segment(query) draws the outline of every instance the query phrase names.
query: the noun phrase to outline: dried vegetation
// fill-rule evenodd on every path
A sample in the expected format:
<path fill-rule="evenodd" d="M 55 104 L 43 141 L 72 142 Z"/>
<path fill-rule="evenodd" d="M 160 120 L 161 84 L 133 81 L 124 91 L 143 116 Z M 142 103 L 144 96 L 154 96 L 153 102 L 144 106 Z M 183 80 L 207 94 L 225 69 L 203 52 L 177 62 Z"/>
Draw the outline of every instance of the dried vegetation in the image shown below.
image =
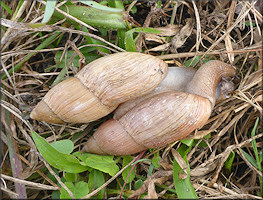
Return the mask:
<path fill-rule="evenodd" d="M 164 60 L 171 65 L 183 66 L 185 62 L 191 58 L 200 58 L 199 62 L 193 62 L 192 66 L 197 67 L 206 59 L 218 59 L 233 64 L 237 69 L 238 76 L 235 80 L 235 90 L 230 98 L 219 101 L 215 107 L 212 116 L 204 127 L 192 134 L 189 138 L 200 139 L 187 155 L 187 159 L 190 166 L 191 182 L 199 198 L 258 198 L 262 197 L 262 171 L 249 158 L 255 159 L 261 155 L 262 160 L 262 139 L 263 133 L 261 126 L 262 106 L 262 1 L 204 1 L 179 1 L 175 4 L 171 1 L 166 1 L 160 6 L 154 1 L 136 1 L 132 3 L 138 9 L 135 14 L 130 13 L 130 22 L 138 26 L 155 28 L 161 30 L 160 34 L 146 33 L 139 34 L 136 45 L 137 51 L 141 51 L 155 55 Z M 64 21 L 57 21 L 56 25 L 47 25 L 38 28 L 26 27 L 26 23 L 39 23 L 43 16 L 43 3 L 36 1 L 25 1 L 13 18 L 6 10 L 2 9 L 2 17 L 8 21 L 2 21 L 1 46 L 2 83 L 1 114 L 2 127 L 1 138 L 3 144 L 1 151 L 1 186 L 3 198 L 25 197 L 30 198 L 50 198 L 52 191 L 65 186 L 61 181 L 62 173 L 56 175 L 53 169 L 39 155 L 29 132 L 33 130 L 41 135 L 49 142 L 62 139 L 71 138 L 79 132 L 83 133 L 74 142 L 76 152 L 81 149 L 83 143 L 92 132 L 104 119 L 84 125 L 72 124 L 56 125 L 30 120 L 29 115 L 30 111 L 49 89 L 54 80 L 63 79 L 74 74 L 80 69 L 71 63 L 67 69 L 54 68 L 50 71 L 45 70 L 55 64 L 54 58 L 57 51 L 63 51 L 66 55 L 68 50 L 72 46 L 78 53 L 78 46 L 88 44 L 83 36 L 88 35 L 101 41 L 107 41 L 101 46 L 106 46 L 113 53 L 121 50 L 118 45 L 107 42 L 116 40 L 116 31 L 109 31 L 103 36 L 100 32 L 89 30 L 90 34 L 77 30 L 72 26 L 65 26 Z M 146 160 L 137 164 L 136 169 L 137 178 L 146 177 L 142 187 L 136 190 L 133 182 L 129 184 L 130 189 L 125 191 L 126 196 L 137 198 L 144 194 L 151 198 L 177 198 L 171 189 L 174 189 L 172 173 L 173 161 L 178 156 L 174 151 L 184 144 L 177 142 L 166 147 L 155 150 L 161 157 L 159 168 L 154 168 L 151 176 L 147 178 L 149 171 L 150 162 Z M 116 176 L 103 186 L 110 191 L 117 190 L 120 179 Z M 43 48 L 36 48 L 52 35 L 53 43 Z M 5 1 L 6 5 L 12 10 L 16 9 L 19 1 Z M 224 163 L 232 157 L 233 161 L 229 170 Z M 141 157 L 151 159 L 153 154 L 148 151 Z M 259 123 L 253 136 L 251 134 L 258 117 Z M 101 55 L 105 54 L 97 49 L 94 54 Z M 49 177 L 48 172 L 56 176 L 56 180 Z M 113 192 L 106 197 L 119 195 Z M 131 9 L 131 4 L 127 4 L 126 10 Z M 53 33 L 54 29 L 61 31 Z M 212 137 L 206 138 L 207 133 Z M 253 141 L 257 149 L 253 148 Z M 59 187 L 57 181 L 61 183 Z"/>

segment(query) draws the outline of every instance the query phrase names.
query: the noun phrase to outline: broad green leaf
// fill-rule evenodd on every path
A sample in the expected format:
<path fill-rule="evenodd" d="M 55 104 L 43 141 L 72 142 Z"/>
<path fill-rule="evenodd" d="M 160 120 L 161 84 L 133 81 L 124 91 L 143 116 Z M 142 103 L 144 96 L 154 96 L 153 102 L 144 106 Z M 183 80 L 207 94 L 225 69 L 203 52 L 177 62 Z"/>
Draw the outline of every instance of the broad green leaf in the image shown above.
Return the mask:
<path fill-rule="evenodd" d="M 58 151 L 64 154 L 69 154 L 73 151 L 74 147 L 74 145 L 72 141 L 70 140 L 59 140 L 61 141 L 56 141 L 50 144 L 53 147 Z"/>
<path fill-rule="evenodd" d="M 125 12 L 121 12 L 117 13 L 101 10 L 91 7 L 75 5 L 68 5 L 66 9 L 66 6 L 63 5 L 58 8 L 62 10 L 62 11 L 67 12 L 74 17 L 86 23 L 87 24 L 97 28 L 109 29 L 111 30 L 124 29 L 128 28 L 125 21 L 127 17 Z M 54 17 L 60 20 L 64 19 L 65 17 L 64 15 L 59 13 L 55 10 L 53 16 Z M 74 25 L 79 24 L 74 21 L 75 20 L 67 19 L 65 21 L 69 22 Z"/>
<path fill-rule="evenodd" d="M 80 1 L 80 2 L 87 5 L 97 9 L 106 11 L 110 12 L 114 12 L 119 13 L 125 10 L 122 9 L 116 8 L 115 8 L 104 6 L 94 1 L 89 0 L 91 1 L 81 0 Z"/>
<path fill-rule="evenodd" d="M 85 165 L 95 169 L 99 170 L 103 172 L 108 173 L 112 176 L 113 176 L 119 171 L 119 167 L 116 164 L 114 160 L 113 161 L 114 156 L 108 155 L 99 155 L 87 153 L 84 153 L 80 155 L 76 155 L 84 162 Z"/>
<path fill-rule="evenodd" d="M 47 1 L 46 4 L 44 16 L 41 23 L 47 23 L 52 16 L 54 12 L 56 4 L 56 1 L 52 0 L 54 1 Z"/>
<path fill-rule="evenodd" d="M 90 191 L 92 191 L 98 188 L 105 183 L 105 180 L 102 172 L 98 170 L 94 169 L 90 172 L 89 177 L 88 186 Z M 95 196 L 91 198 L 98 199 L 103 199 L 104 189 L 105 191 L 104 187 L 103 189 L 99 191 L 96 195 L 97 196 Z"/>
<path fill-rule="evenodd" d="M 61 188 L 60 193 L 60 199 L 72 199 L 68 192 L 63 188 Z M 64 183 L 72 193 L 73 190 L 74 192 L 74 184 L 71 182 L 66 182 Z"/>
<path fill-rule="evenodd" d="M 80 198 L 85 196 L 89 194 L 89 190 L 88 185 L 86 182 L 82 181 L 79 182 L 78 181 L 75 185 L 71 182 L 65 182 L 65 184 L 68 188 L 73 194 L 73 197 L 76 199 L 80 199 Z M 68 193 L 63 187 L 60 192 L 61 193 L 60 195 L 60 199 L 72 199 Z"/>
<path fill-rule="evenodd" d="M 188 146 L 188 147 L 192 145 L 194 141 L 193 139 L 185 139 L 183 140 L 179 140 L 184 144 Z"/>
<path fill-rule="evenodd" d="M 225 164 L 224 163 L 226 169 L 230 172 L 231 172 L 232 164 L 234 160 L 235 155 L 234 151 L 230 151 L 232 152 L 229 154 L 229 156 L 226 161 Z"/>
<path fill-rule="evenodd" d="M 78 180 L 79 174 L 75 173 L 70 173 L 66 172 L 65 175 L 65 179 L 69 182 L 76 182 Z"/>
<path fill-rule="evenodd" d="M 85 196 L 89 194 L 89 188 L 87 183 L 83 181 L 79 181 L 81 182 L 77 182 L 75 185 L 75 190 L 73 194 L 76 199 L 78 199 Z"/>
<path fill-rule="evenodd" d="M 186 155 L 183 157 L 187 164 L 187 169 L 188 177 L 185 179 L 180 179 L 179 174 L 181 171 L 182 170 L 178 163 L 174 159 L 173 168 L 173 175 L 176 192 L 179 199 L 198 199 L 198 197 L 190 181 L 190 169 L 188 161 L 187 163 Z"/>
<path fill-rule="evenodd" d="M 127 178 L 128 177 L 127 183 L 129 183 L 133 181 L 135 177 L 135 170 L 133 169 L 133 171 L 130 173 L 132 166 L 130 166 L 124 170 L 122 174 L 123 180 L 126 181 Z M 123 168 L 133 160 L 132 156 L 123 156 L 123 164 L 122 164 L 122 168 Z M 131 174 L 129 175 L 129 173 Z M 128 177 L 128 175 L 130 176 Z"/>
<path fill-rule="evenodd" d="M 85 171 L 89 169 L 88 167 L 80 164 L 80 162 L 75 156 L 67 154 L 62 153 L 58 151 L 53 147 L 44 139 L 36 133 L 32 131 L 31 133 L 34 141 L 38 150 L 47 162 L 52 166 L 60 170 L 61 170 L 72 173 L 79 173 Z"/>

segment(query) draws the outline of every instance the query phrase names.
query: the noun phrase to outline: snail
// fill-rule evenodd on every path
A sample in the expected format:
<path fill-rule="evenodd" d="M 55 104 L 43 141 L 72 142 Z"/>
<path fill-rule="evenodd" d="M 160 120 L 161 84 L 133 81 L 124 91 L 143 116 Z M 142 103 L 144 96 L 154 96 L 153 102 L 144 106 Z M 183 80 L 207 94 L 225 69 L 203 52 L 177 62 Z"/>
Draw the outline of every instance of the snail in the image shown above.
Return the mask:
<path fill-rule="evenodd" d="M 39 121 L 45 121 L 51 123 L 62 123 L 66 122 L 85 123 L 96 120 L 112 112 L 121 103 L 145 94 L 153 90 L 166 76 L 168 68 L 167 64 L 163 61 L 153 56 L 141 53 L 131 52 L 122 52 L 109 55 L 98 59 L 90 63 L 78 72 L 75 76 L 63 81 L 51 89 L 36 106 L 31 112 L 30 117 Z"/>
<path fill-rule="evenodd" d="M 196 69 L 192 68 L 182 67 L 168 67 L 168 72 L 166 76 L 160 84 L 152 91 L 151 92 L 141 96 L 134 99 L 129 100 L 119 105 L 115 111 L 114 109 L 114 114 L 113 118 L 117 120 L 126 113 L 134 107 L 144 100 L 153 96 L 157 94 L 169 91 L 183 91 L 188 83 L 191 81 L 196 72 Z M 234 91 L 234 84 L 230 78 L 229 77 L 225 78 L 223 77 L 221 81 L 218 84 L 216 88 L 216 100 L 219 102 L 225 99 L 230 97 L 232 92 Z"/>
<path fill-rule="evenodd" d="M 216 86 L 222 81 L 235 76 L 235 68 L 228 64 L 216 60 L 212 60 L 202 65 L 197 71 L 191 81 L 187 83 L 183 91 L 167 91 L 150 97 L 143 100 L 116 119 L 111 119 L 103 123 L 87 141 L 84 146 L 83 150 L 90 153 L 118 155 L 128 155 L 136 153 L 152 148 L 156 148 L 184 138 L 194 130 L 205 125 L 211 114 L 216 100 Z"/>

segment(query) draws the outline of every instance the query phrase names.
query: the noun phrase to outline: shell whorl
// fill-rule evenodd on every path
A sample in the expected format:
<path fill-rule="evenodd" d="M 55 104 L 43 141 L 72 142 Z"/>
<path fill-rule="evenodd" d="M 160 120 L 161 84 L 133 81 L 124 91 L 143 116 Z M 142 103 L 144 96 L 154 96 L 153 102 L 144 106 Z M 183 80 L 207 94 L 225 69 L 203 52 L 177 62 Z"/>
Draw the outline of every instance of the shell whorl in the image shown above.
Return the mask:
<path fill-rule="evenodd" d="M 194 130 L 203 126 L 210 116 L 212 109 L 211 105 L 208 99 L 195 95 L 182 92 L 166 92 L 155 96 L 141 103 L 128 112 L 118 120 L 111 119 L 102 124 L 93 135 L 91 140 L 89 140 L 85 145 L 84 150 L 92 153 L 98 153 L 97 149 L 102 149 L 101 154 L 126 155 L 136 153 L 149 148 L 155 148 L 172 142 L 184 138 Z M 94 149 L 95 142 L 97 146 Z"/>
<path fill-rule="evenodd" d="M 83 123 L 95 120 L 104 116 L 115 109 L 118 105 L 109 106 L 102 104 L 100 100 L 93 95 L 83 84 L 80 80 L 75 77 L 71 77 L 55 86 L 45 95 L 40 104 L 38 104 L 32 112 L 30 117 L 37 120 L 55 123 L 71 122 L 78 123 Z M 45 115 L 38 115 L 39 112 L 44 113 L 46 108 L 41 106 L 45 103 L 48 107 L 55 115 L 60 121 L 47 118 L 47 116 L 51 116 L 49 114 Z"/>
<path fill-rule="evenodd" d="M 73 77 L 66 80 L 53 87 L 44 97 L 31 113 L 30 117 L 39 121 L 44 121 L 52 123 L 74 122 L 75 123 L 85 123 L 96 120 L 110 113 L 121 103 L 130 99 L 138 97 L 151 91 L 164 79 L 167 73 L 167 64 L 163 61 L 153 56 L 145 54 L 132 52 L 121 52 L 100 58 L 92 62 L 87 65 Z M 44 105 L 43 109 L 40 105 Z"/>

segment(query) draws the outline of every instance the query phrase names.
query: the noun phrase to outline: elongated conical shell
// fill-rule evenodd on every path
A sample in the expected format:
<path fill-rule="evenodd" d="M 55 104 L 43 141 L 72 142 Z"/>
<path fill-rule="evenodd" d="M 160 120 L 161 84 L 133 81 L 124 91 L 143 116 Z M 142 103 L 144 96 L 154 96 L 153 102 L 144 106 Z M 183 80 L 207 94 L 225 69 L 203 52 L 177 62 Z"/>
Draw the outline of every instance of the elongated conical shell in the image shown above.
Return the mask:
<path fill-rule="evenodd" d="M 76 78 L 72 77 L 60 83 L 49 91 L 31 113 L 30 117 L 33 119 L 54 123 L 72 122 L 79 123 L 84 123 L 88 121 L 92 121 L 100 118 L 106 115 L 114 110 L 118 106 L 116 105 L 111 107 L 102 104 L 100 100 L 96 97 Z M 45 104 L 47 106 L 42 106 Z"/>
<path fill-rule="evenodd" d="M 200 96 L 181 92 L 165 92 L 148 99 L 129 111 L 117 121 L 115 120 L 110 120 L 102 124 L 93 135 L 93 138 L 85 144 L 85 150 L 91 153 L 109 154 L 118 155 L 126 155 L 136 153 L 146 149 L 159 147 L 184 138 L 194 130 L 203 126 L 210 117 L 212 110 L 212 105 L 208 99 Z M 96 143 L 99 147 L 94 148 L 94 144 L 91 143 Z M 101 152 L 95 151 L 100 148 Z"/>
<path fill-rule="evenodd" d="M 134 52 L 126 52 L 122 53 L 118 53 L 103 57 L 92 62 L 85 66 L 74 78 L 70 78 L 53 87 L 31 113 L 30 117 L 33 119 L 54 123 L 72 122 L 79 123 L 84 123 L 96 120 L 112 112 L 120 103 L 147 93 L 151 91 L 163 80 L 167 73 L 167 64 L 163 61 L 153 56 Z"/>

